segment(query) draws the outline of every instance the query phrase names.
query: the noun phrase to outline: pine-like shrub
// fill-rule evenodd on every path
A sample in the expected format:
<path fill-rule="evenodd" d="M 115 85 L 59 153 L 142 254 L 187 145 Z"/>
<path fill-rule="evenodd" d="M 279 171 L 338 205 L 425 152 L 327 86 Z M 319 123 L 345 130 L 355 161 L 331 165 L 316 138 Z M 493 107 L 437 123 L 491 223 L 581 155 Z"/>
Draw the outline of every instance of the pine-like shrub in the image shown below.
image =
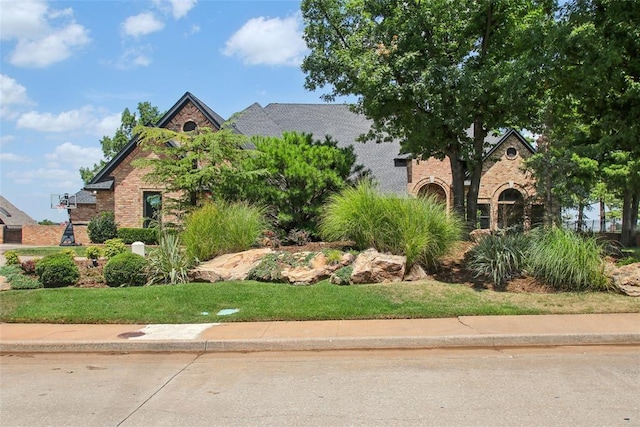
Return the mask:
<path fill-rule="evenodd" d="M 125 252 L 117 255 L 110 259 L 106 264 L 103 271 L 106 283 L 109 287 L 134 286 L 141 286 L 145 284 L 147 280 L 146 273 L 146 260 L 143 256 L 129 252 Z"/>
<path fill-rule="evenodd" d="M 72 257 L 65 253 L 56 253 L 45 256 L 36 263 L 35 272 L 43 286 L 47 288 L 64 287 L 74 285 L 78 280 L 80 276 L 79 270 Z"/>
<path fill-rule="evenodd" d="M 91 219 L 87 227 L 87 230 L 89 238 L 92 243 L 103 243 L 109 239 L 117 238 L 117 225 L 115 221 L 115 217 L 114 212 L 106 211 L 100 213 Z"/>
<path fill-rule="evenodd" d="M 158 228 L 119 228 L 117 231 L 117 235 L 124 243 L 129 245 L 135 242 L 142 242 L 148 245 L 154 245 L 158 244 Z"/>

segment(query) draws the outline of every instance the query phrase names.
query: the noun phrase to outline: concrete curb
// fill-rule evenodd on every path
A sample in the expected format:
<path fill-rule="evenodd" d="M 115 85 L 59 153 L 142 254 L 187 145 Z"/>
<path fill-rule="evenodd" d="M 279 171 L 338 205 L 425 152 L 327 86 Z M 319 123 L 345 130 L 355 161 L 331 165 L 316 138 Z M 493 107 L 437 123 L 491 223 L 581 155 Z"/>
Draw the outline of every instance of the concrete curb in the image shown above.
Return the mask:
<path fill-rule="evenodd" d="M 135 353 L 139 352 L 150 353 L 183 352 L 202 353 L 291 351 L 381 350 L 390 349 L 439 349 L 541 347 L 571 346 L 626 345 L 640 345 L 640 332 L 636 333 L 579 334 L 525 334 L 463 335 L 427 337 L 373 337 L 297 338 L 233 340 L 184 340 L 76 341 L 7 341 L 0 343 L 0 353 Z"/>

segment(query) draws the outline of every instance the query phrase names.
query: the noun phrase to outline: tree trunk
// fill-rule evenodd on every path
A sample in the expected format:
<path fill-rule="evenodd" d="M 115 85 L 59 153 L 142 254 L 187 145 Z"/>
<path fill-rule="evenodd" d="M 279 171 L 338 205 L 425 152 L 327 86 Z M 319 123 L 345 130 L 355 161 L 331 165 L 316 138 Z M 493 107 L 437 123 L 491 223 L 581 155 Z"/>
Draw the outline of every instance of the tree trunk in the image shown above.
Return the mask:
<path fill-rule="evenodd" d="M 474 151 L 468 164 L 470 173 L 470 186 L 467 195 L 467 228 L 471 231 L 477 227 L 477 204 L 482 171 L 484 152 L 484 143 L 487 133 L 483 126 L 482 117 L 478 116 L 474 119 L 473 130 L 473 143 Z"/>
<path fill-rule="evenodd" d="M 606 231 L 606 208 L 605 204 L 604 199 L 600 198 L 599 202 L 600 214 L 600 231 L 601 233 Z"/>
<path fill-rule="evenodd" d="M 453 207 L 453 210 L 463 221 L 465 217 L 465 207 L 464 184 L 465 177 L 464 172 L 464 163 L 459 158 L 459 154 L 454 151 L 449 151 L 448 156 L 450 161 L 452 176 Z"/>
<path fill-rule="evenodd" d="M 579 203 L 578 206 L 578 215 L 576 227 L 576 231 L 580 232 L 583 231 L 584 225 L 584 207 L 583 203 Z"/>
<path fill-rule="evenodd" d="M 640 194 L 637 192 L 635 193 L 629 189 L 624 192 L 623 200 L 622 223 L 622 229 L 621 242 L 624 247 L 632 247 L 636 246 L 636 238 L 638 215 L 638 211 L 640 198 Z"/>

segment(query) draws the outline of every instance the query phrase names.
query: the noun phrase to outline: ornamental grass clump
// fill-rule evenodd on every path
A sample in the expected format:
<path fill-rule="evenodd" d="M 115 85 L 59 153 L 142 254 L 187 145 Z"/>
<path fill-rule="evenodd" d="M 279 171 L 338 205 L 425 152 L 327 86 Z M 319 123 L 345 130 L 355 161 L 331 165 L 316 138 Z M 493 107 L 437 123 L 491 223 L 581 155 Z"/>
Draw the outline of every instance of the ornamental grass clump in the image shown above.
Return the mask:
<path fill-rule="evenodd" d="M 475 277 L 484 277 L 489 279 L 498 287 L 502 287 L 510 279 L 521 275 L 525 269 L 526 263 L 526 256 L 530 241 L 529 237 L 523 233 L 503 233 L 484 236 L 467 254 L 467 268 L 474 273 Z"/>
<path fill-rule="evenodd" d="M 608 290 L 610 286 L 609 280 L 604 274 L 604 261 L 601 255 L 602 248 L 600 243 L 593 237 L 583 236 L 566 229 L 554 227 L 554 228 L 538 232 L 532 234 L 532 243 L 527 255 L 528 272 L 556 289 L 565 291 Z"/>
<path fill-rule="evenodd" d="M 159 246 L 149 253 L 147 265 L 147 285 L 164 284 L 170 284 L 172 285 L 189 282 L 188 274 L 191 264 L 185 250 L 181 247 L 178 235 L 171 233 L 164 232 L 161 236 Z"/>
<path fill-rule="evenodd" d="M 192 212 L 186 219 L 184 231 L 181 236 L 182 240 L 186 246 L 188 258 L 200 261 L 205 261 L 222 254 L 247 250 L 254 245 L 267 227 L 264 209 L 242 202 L 231 202 L 219 201 L 214 203 L 209 203 Z"/>
<path fill-rule="evenodd" d="M 428 267 L 435 265 L 440 257 L 444 255 L 461 236 L 461 222 L 453 215 L 447 213 L 444 205 L 429 197 L 411 198 L 379 193 L 370 183 L 362 183 L 354 188 L 349 188 L 330 198 L 320 222 L 321 235 L 326 240 L 352 240 L 358 249 L 362 250 L 372 247 L 379 251 L 406 256 L 408 269 L 416 262 Z"/>

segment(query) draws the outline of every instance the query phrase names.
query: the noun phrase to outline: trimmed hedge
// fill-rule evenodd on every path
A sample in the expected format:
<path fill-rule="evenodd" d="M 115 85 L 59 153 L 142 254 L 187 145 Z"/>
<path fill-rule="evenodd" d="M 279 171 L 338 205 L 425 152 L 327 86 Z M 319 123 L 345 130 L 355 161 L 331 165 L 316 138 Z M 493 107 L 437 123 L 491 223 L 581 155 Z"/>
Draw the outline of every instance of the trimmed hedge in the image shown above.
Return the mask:
<path fill-rule="evenodd" d="M 125 244 L 131 244 L 138 241 L 144 243 L 148 245 L 157 245 L 159 240 L 158 237 L 158 228 L 119 228 L 117 232 L 118 238 L 122 239 Z"/>
<path fill-rule="evenodd" d="M 80 275 L 79 270 L 72 257 L 65 253 L 55 253 L 44 257 L 36 263 L 35 272 L 43 286 L 47 288 L 64 287 L 74 285 L 79 279 Z"/>
<path fill-rule="evenodd" d="M 129 252 L 125 252 L 117 255 L 110 259 L 105 266 L 103 272 L 105 279 L 107 285 L 111 287 L 130 286 L 141 286 L 145 284 L 147 280 L 146 273 L 146 260 L 143 256 Z"/>

